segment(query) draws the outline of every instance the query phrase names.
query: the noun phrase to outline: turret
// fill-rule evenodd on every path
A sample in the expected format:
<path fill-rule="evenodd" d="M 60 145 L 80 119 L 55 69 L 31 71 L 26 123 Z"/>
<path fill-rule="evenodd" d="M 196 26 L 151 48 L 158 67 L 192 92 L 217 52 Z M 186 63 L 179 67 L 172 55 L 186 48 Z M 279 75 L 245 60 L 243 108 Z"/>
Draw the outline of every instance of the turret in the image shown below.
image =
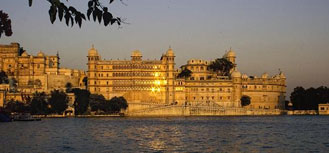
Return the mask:
<path fill-rule="evenodd" d="M 97 50 L 93 47 L 95 46 L 93 44 L 91 49 L 89 49 L 88 53 L 88 57 L 87 55 L 88 59 L 88 62 L 98 61 L 100 59 L 100 55 L 99 57 Z"/>
<path fill-rule="evenodd" d="M 131 60 L 134 61 L 141 61 L 142 59 L 142 55 L 140 51 L 138 50 L 136 50 L 132 52 L 131 56 Z"/>
<path fill-rule="evenodd" d="M 169 48 L 166 53 L 166 54 L 162 56 L 162 60 L 166 63 L 167 83 L 167 88 L 166 99 L 167 99 L 166 103 L 170 103 L 175 102 L 175 98 L 174 83 L 174 72 L 175 62 L 174 60 L 175 56 L 173 51 L 171 47 L 169 47 Z"/>
<path fill-rule="evenodd" d="M 242 76 L 241 73 L 235 69 L 231 74 L 231 76 L 233 84 L 233 94 L 232 92 L 233 96 L 232 107 L 240 107 L 241 105 L 241 101 L 240 101 L 242 94 L 241 85 L 242 87 L 242 78 L 241 80 Z"/>

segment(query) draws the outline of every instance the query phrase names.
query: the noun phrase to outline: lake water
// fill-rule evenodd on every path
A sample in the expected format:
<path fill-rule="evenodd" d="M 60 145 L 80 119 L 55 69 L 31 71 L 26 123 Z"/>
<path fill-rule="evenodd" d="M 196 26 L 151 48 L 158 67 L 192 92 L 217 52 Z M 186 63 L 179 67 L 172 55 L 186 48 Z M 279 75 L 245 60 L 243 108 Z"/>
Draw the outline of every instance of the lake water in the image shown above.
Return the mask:
<path fill-rule="evenodd" d="M 84 152 L 88 153 L 117 152 L 294 152 L 298 153 L 303 152 L 329 152 L 329 116 L 256 116 L 252 117 L 195 117 L 163 118 L 127 118 L 123 117 L 105 118 L 64 118 L 44 119 L 38 122 L 22 122 L 0 123 L 0 153 L 12 152 L 23 153 L 33 153 L 44 152 L 48 153 L 57 152 Z"/>

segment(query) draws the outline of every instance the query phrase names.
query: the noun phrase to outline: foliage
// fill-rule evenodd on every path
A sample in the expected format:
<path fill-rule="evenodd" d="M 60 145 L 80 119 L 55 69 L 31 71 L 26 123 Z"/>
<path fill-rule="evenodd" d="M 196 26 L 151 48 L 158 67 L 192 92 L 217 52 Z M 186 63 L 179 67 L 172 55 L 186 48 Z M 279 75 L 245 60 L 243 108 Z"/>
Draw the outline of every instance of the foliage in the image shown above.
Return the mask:
<path fill-rule="evenodd" d="M 217 58 L 215 61 L 211 62 L 211 63 L 208 67 L 208 69 L 212 70 L 217 73 L 219 73 L 224 76 L 228 76 L 230 71 L 233 67 L 234 66 L 233 63 L 225 58 Z"/>
<path fill-rule="evenodd" d="M 23 102 L 11 100 L 6 104 L 5 110 L 9 112 L 18 112 L 20 113 L 29 112 L 30 110 L 29 106 L 25 105 Z"/>
<path fill-rule="evenodd" d="M 112 113 L 118 113 L 122 110 L 120 109 L 126 109 L 128 106 L 128 104 L 125 98 L 121 96 L 120 97 L 116 97 L 116 96 L 112 98 L 106 103 L 105 110 L 105 112 Z"/>
<path fill-rule="evenodd" d="M 1 10 L 0 11 L 0 39 L 2 35 L 3 32 L 6 35 L 4 36 L 8 36 L 8 37 L 12 35 L 11 22 L 11 20 L 7 18 L 9 17 L 7 13 L 6 13 Z"/>
<path fill-rule="evenodd" d="M 114 97 L 109 100 L 106 100 L 103 95 L 91 94 L 89 99 L 90 103 L 91 111 L 102 111 L 107 114 L 115 114 L 120 112 L 122 108 L 123 109 L 126 109 L 128 106 L 128 104 L 124 97 Z"/>
<path fill-rule="evenodd" d="M 290 99 L 293 104 L 293 109 L 296 110 L 318 110 L 318 104 L 324 103 L 328 103 L 329 101 L 329 89 L 326 87 L 320 86 L 322 87 L 314 88 L 312 87 L 305 90 L 303 87 L 297 86 L 291 94 Z"/>
<path fill-rule="evenodd" d="M 61 114 L 67 109 L 68 105 L 68 97 L 65 92 L 57 90 L 53 90 L 55 91 L 51 91 L 51 96 L 48 101 L 49 101 L 49 103 L 51 107 L 51 112 L 54 113 Z"/>
<path fill-rule="evenodd" d="M 65 86 L 66 90 L 67 94 L 68 93 L 72 92 L 72 83 L 68 82 L 67 82 Z"/>
<path fill-rule="evenodd" d="M 97 111 L 101 110 L 104 111 L 105 103 L 106 105 L 106 100 L 103 95 L 93 94 L 91 94 L 89 98 L 89 102 L 91 109 L 91 111 Z"/>
<path fill-rule="evenodd" d="M 49 14 L 50 20 L 52 24 L 55 22 L 57 15 L 60 21 L 62 21 L 63 17 L 64 17 L 66 25 L 69 26 L 70 22 L 71 24 L 71 28 L 74 24 L 74 23 L 78 24 L 81 29 L 82 22 L 86 19 L 86 15 L 78 10 L 72 6 L 68 6 L 65 4 L 60 0 L 47 0 L 50 4 L 50 8 L 48 12 Z M 91 14 L 95 23 L 98 19 L 99 24 L 103 19 L 104 26 L 108 26 L 109 24 L 113 25 L 111 24 L 117 23 L 120 27 L 121 23 L 121 18 L 117 17 L 113 17 L 113 15 L 109 12 L 107 7 L 103 6 L 100 1 L 101 0 L 89 0 L 88 3 L 88 7 L 87 14 L 88 20 L 90 20 L 90 16 Z M 32 5 L 33 0 L 29 0 L 29 6 L 33 6 Z M 115 0 L 108 0 L 110 5 L 113 1 Z"/>
<path fill-rule="evenodd" d="M 89 78 L 85 77 L 83 79 L 84 84 L 86 87 L 87 89 L 88 83 L 88 79 Z"/>
<path fill-rule="evenodd" d="M 0 84 L 8 84 L 9 82 L 7 74 L 3 71 L 1 69 L 0 74 Z"/>
<path fill-rule="evenodd" d="M 185 79 L 190 77 L 192 75 L 192 71 L 186 68 L 185 68 L 178 74 L 177 78 L 185 78 Z"/>
<path fill-rule="evenodd" d="M 249 96 L 243 95 L 241 98 L 241 105 L 242 107 L 250 105 L 251 101 L 251 98 Z"/>
<path fill-rule="evenodd" d="M 10 80 L 9 78 L 10 92 L 17 92 L 17 80 L 15 78 L 11 78 Z"/>
<path fill-rule="evenodd" d="M 46 96 L 45 92 L 38 92 L 34 93 L 31 103 L 31 114 L 41 115 L 45 115 L 49 114 L 49 110 L 48 103 L 46 100 L 47 100 L 47 96 Z"/>
<path fill-rule="evenodd" d="M 89 100 L 90 92 L 87 90 L 77 88 L 73 88 L 75 89 L 72 89 L 72 91 L 75 95 L 74 107 L 75 109 L 75 115 L 81 115 L 87 112 L 89 104 Z"/>

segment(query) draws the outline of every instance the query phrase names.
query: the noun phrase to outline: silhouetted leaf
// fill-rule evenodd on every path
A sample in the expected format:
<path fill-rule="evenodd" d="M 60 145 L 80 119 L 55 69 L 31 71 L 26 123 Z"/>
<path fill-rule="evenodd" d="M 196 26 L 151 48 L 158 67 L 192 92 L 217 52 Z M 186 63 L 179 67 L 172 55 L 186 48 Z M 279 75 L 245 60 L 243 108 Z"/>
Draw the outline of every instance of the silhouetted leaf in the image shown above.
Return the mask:
<path fill-rule="evenodd" d="M 108 12 L 108 8 L 107 7 L 103 7 L 104 14 L 106 12 Z"/>
<path fill-rule="evenodd" d="M 111 19 L 111 25 L 116 22 L 116 19 Z"/>
<path fill-rule="evenodd" d="M 59 20 L 62 21 L 64 10 L 62 7 L 58 7 L 58 12 Z"/>
<path fill-rule="evenodd" d="M 110 22 L 113 17 L 111 13 L 107 12 L 104 12 L 103 17 L 104 25 L 107 26 Z"/>
<path fill-rule="evenodd" d="M 74 24 L 74 20 L 72 16 L 70 16 L 71 22 L 71 26 L 72 28 Z"/>
<path fill-rule="evenodd" d="M 110 4 L 115 0 L 110 0 L 109 4 Z"/>
<path fill-rule="evenodd" d="M 93 5 L 93 1 L 89 1 L 88 4 L 88 6 L 90 9 Z"/>
<path fill-rule="evenodd" d="M 84 14 L 81 14 L 81 18 L 85 20 L 86 20 L 86 18 Z"/>
<path fill-rule="evenodd" d="M 69 9 L 72 13 L 78 12 L 77 11 L 74 7 L 70 6 Z"/>
<path fill-rule="evenodd" d="M 29 7 L 33 6 L 32 5 L 32 0 L 29 0 Z"/>
<path fill-rule="evenodd" d="M 53 5 L 52 5 L 49 10 L 49 14 L 51 23 L 53 24 L 56 19 L 57 10 L 55 6 Z"/>
<path fill-rule="evenodd" d="M 87 16 L 89 21 L 90 20 L 90 16 L 93 10 L 91 9 L 93 8 L 89 8 L 87 11 Z"/>
<path fill-rule="evenodd" d="M 66 12 L 65 17 L 64 15 L 66 24 L 68 27 L 69 25 L 70 18 L 71 16 L 69 12 Z"/>
<path fill-rule="evenodd" d="M 92 13 L 94 22 L 96 21 L 97 13 L 97 11 L 95 9 Z"/>

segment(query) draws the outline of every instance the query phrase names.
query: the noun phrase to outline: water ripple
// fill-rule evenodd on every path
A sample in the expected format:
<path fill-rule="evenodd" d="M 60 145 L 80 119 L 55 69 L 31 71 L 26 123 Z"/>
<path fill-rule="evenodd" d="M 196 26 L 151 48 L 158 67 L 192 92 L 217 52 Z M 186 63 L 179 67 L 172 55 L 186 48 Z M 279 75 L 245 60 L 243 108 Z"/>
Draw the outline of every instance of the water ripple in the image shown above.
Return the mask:
<path fill-rule="evenodd" d="M 326 152 L 329 147 L 328 137 L 329 135 L 329 116 L 273 116 L 269 117 L 192 117 L 170 118 L 76 118 L 54 119 L 44 119 L 39 122 L 22 122 L 0 123 L 0 153 L 12 152 L 16 153 L 25 152 L 30 153 L 47 152 L 84 152 L 88 153 L 93 152 L 179 152 Z"/>

